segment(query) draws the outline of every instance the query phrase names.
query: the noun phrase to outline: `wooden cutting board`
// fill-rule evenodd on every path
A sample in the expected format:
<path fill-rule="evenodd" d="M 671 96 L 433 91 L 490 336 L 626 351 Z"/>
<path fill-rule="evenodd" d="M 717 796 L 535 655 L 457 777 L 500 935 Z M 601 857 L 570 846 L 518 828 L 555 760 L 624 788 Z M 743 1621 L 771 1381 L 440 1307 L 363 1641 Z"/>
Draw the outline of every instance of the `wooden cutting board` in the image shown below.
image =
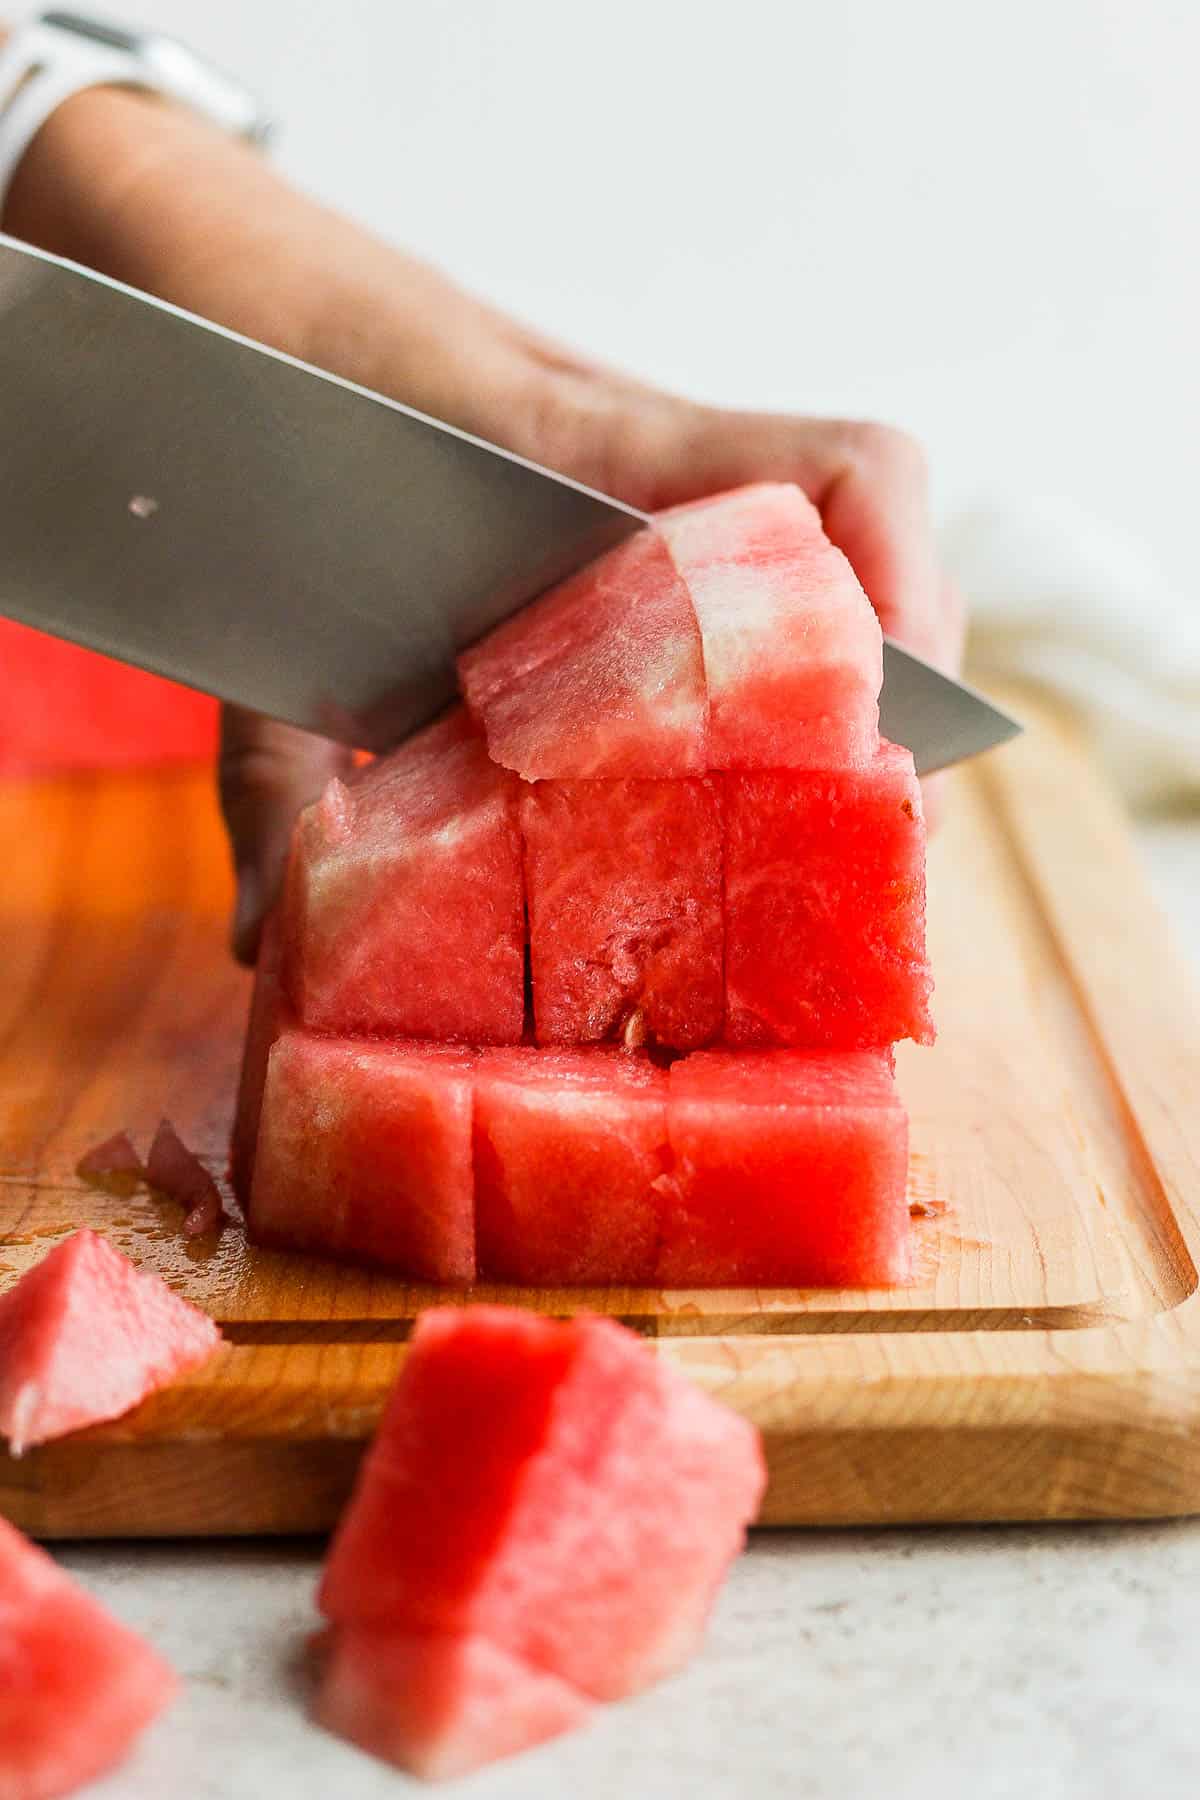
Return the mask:
<path fill-rule="evenodd" d="M 941 1038 L 935 1050 L 900 1052 L 901 1083 L 913 1117 L 912 1193 L 919 1272 L 909 1288 L 882 1292 L 474 1290 L 562 1315 L 584 1307 L 612 1313 L 654 1340 L 656 1350 L 762 1426 L 771 1464 L 766 1523 L 841 1523 L 1171 1515 L 1200 1509 L 1200 1009 L 1147 896 L 1121 816 L 1068 724 L 1026 704 L 1032 728 L 1023 741 L 959 773 L 931 860 L 931 940 Z M 163 1112 L 223 1172 L 248 982 L 224 952 L 229 880 L 207 778 L 186 773 L 0 786 L 0 1289 L 76 1226 L 90 1223 L 219 1319 L 230 1343 L 210 1367 L 125 1418 L 13 1460 L 0 1453 L 0 1512 L 43 1536 L 309 1531 L 332 1523 L 400 1360 L 414 1313 L 445 1295 L 364 1271 L 252 1249 L 235 1224 L 214 1245 L 184 1242 L 177 1208 L 143 1193 L 123 1200 L 86 1186 L 73 1172 L 82 1152 L 121 1126 L 146 1139 Z"/>

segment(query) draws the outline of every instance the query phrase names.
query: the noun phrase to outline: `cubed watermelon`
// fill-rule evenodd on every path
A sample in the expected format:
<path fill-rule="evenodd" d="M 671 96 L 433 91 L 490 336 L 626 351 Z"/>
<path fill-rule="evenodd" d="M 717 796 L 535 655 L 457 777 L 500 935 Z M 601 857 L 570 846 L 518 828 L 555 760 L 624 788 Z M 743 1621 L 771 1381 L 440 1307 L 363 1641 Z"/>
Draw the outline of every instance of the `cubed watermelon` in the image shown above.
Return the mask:
<path fill-rule="evenodd" d="M 723 1017 L 722 827 L 719 784 L 710 778 L 539 783 L 524 789 L 520 811 L 525 856 L 535 1028 L 539 1043 L 577 1044 L 612 1039 L 687 1049 L 718 1037 Z"/>
<path fill-rule="evenodd" d="M 89 1783 L 124 1760 L 138 1735 L 174 1698 L 178 1684 L 168 1665 L 141 1639 L 116 1621 L 39 1549 L 0 1518 L 0 1800 L 56 1800 Z"/>
<path fill-rule="evenodd" d="M 665 1166 L 667 1075 L 647 1059 L 616 1050 L 538 1050 L 531 1047 L 490 1051 L 479 1061 L 475 1090 L 475 1193 L 479 1267 L 482 1278 L 538 1285 L 651 1283 L 655 1276 L 662 1204 L 656 1183 Z"/>
<path fill-rule="evenodd" d="M 277 910 L 266 919 L 261 936 L 240 1075 L 230 1158 L 230 1178 L 243 1210 L 248 1210 L 251 1199 L 253 1169 L 269 1055 L 276 1037 L 294 1020 L 282 986 L 282 936 L 280 916 Z"/>
<path fill-rule="evenodd" d="M 308 1028 L 342 1034 L 358 1032 L 484 1043 L 519 1042 L 524 1022 L 524 908 L 515 778 L 492 763 L 463 710 L 458 709 L 362 772 L 348 785 L 336 780 L 298 820 L 284 899 L 285 982 L 301 1020 Z"/>
<path fill-rule="evenodd" d="M 817 510 L 795 485 L 767 483 L 746 487 L 660 515 L 656 523 L 690 595 L 699 622 L 709 708 L 708 763 L 712 769 L 836 768 L 869 757 L 878 742 L 878 698 L 882 683 L 882 638 L 878 621 L 847 559 L 826 538 Z"/>
<path fill-rule="evenodd" d="M 221 1343 L 219 1330 L 205 1315 L 173 1293 L 157 1274 L 139 1269 L 101 1237 L 84 1228 L 53 1249 L 0 1298 L 0 1430 L 13 1453 L 80 1428 L 120 1416 L 156 1390 L 206 1361 Z"/>
<path fill-rule="evenodd" d="M 733 1044 L 848 1049 L 883 1045 L 909 1036 L 926 1044 L 934 1037 L 929 1005 L 932 982 L 925 951 L 925 831 L 919 787 L 910 752 L 885 743 L 866 767 L 831 772 L 780 771 L 728 777 L 725 794 L 726 832 L 725 908 L 726 1039 Z"/>
<path fill-rule="evenodd" d="M 612 1321 L 582 1317 L 563 1324 L 510 1308 L 474 1307 L 425 1312 L 330 1552 L 321 1587 L 321 1608 L 336 1625 L 372 1626 L 408 1634 L 482 1638 L 593 1698 L 612 1699 L 633 1692 L 678 1667 L 697 1647 L 714 1595 L 759 1503 L 765 1479 L 758 1434 L 751 1425 L 702 1393 L 632 1334 Z"/>
<path fill-rule="evenodd" d="M 908 1274 L 907 1117 L 895 1091 L 890 1051 L 846 1053 L 703 1051 L 671 1066 L 667 1125 L 674 1168 L 662 1183 L 665 1197 L 659 1275 L 663 1284 L 686 1287 L 732 1286 L 857 1287 L 898 1283 Z"/>
<path fill-rule="evenodd" d="M 491 758 L 528 779 L 635 775 L 665 777 L 704 772 L 706 765 L 706 702 L 700 638 L 692 603 L 661 538 L 643 530 L 508 620 L 459 660 L 463 696 L 486 733 Z"/>
<path fill-rule="evenodd" d="M 536 1669 L 482 1636 L 416 1636 L 370 1626 L 343 1625 L 327 1633 L 325 1667 L 314 1711 L 317 1722 L 372 1754 L 426 1780 L 443 1780 L 462 1776 L 483 1765 L 518 1753 L 588 1721 L 595 1704 L 552 1674 Z"/>
<path fill-rule="evenodd" d="M 288 1029 L 275 1041 L 268 1063 L 249 1214 L 250 1232 L 261 1242 L 378 1262 L 418 1280 L 467 1283 L 475 1276 L 472 1152 L 472 1057 L 452 1045 L 359 1042 Z"/>

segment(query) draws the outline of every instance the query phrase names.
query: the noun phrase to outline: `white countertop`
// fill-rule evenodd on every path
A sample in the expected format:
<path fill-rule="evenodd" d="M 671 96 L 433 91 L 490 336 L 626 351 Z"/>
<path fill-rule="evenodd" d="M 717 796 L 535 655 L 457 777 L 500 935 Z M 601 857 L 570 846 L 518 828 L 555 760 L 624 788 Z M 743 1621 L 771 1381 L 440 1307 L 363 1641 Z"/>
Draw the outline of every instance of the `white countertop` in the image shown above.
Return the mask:
<path fill-rule="evenodd" d="M 630 1703 L 603 1710 L 592 1728 L 473 1777 L 462 1789 L 485 1800 L 528 1800 L 568 1792 L 577 1800 L 734 1800 L 754 1793 L 796 1800 L 934 1800 L 962 1794 L 976 1800 L 1124 1800 L 1142 1790 L 1161 1800 L 1194 1800 L 1200 1789 L 1200 1522 L 1118 1526 L 760 1533 L 730 1575 L 704 1651 L 681 1677 Z M 405 1790 L 403 1779 L 307 1724 L 296 1656 L 311 1628 L 320 1544 L 72 1547 L 61 1558 L 115 1612 L 161 1647 L 187 1682 L 183 1698 L 149 1734 L 125 1769 L 94 1790 L 98 1800 L 263 1800 L 279 1791 L 294 1800 L 372 1800 Z M 1161 823 L 1138 830 L 1154 884 L 1184 942 L 1200 942 L 1200 824 Z"/>

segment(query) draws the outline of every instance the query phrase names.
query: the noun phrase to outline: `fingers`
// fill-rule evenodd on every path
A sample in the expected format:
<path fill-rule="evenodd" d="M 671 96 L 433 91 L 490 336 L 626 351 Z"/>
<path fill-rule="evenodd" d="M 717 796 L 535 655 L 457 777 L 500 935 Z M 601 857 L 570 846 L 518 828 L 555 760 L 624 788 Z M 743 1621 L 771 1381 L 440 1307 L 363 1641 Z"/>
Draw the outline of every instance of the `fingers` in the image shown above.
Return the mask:
<path fill-rule="evenodd" d="M 234 953 L 242 962 L 254 962 L 263 919 L 278 897 L 294 819 L 301 808 L 318 796 L 332 776 L 346 773 L 353 762 L 349 751 L 319 737 L 237 707 L 223 708 L 219 768 L 220 799 L 231 841 L 237 889 L 232 938 Z"/>

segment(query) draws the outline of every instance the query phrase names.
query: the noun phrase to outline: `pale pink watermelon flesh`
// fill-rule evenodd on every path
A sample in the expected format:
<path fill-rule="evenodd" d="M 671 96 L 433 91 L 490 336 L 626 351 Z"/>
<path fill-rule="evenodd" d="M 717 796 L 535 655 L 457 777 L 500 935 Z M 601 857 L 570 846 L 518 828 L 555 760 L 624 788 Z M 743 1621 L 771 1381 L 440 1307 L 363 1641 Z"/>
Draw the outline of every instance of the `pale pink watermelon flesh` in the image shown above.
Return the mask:
<path fill-rule="evenodd" d="M 708 767 L 717 769 L 834 768 L 869 758 L 878 741 L 878 698 L 882 683 L 882 638 L 878 621 L 846 558 L 826 539 L 817 510 L 794 485 L 763 483 L 660 514 L 655 523 L 688 590 L 700 627 L 709 710 Z"/>
<path fill-rule="evenodd" d="M 560 1323 L 510 1309 L 481 1306 L 424 1313 L 354 1494 L 333 1541 L 321 1588 L 321 1609 L 337 1624 L 369 1625 L 418 1634 L 480 1636 L 595 1699 L 617 1699 L 675 1669 L 695 1649 L 716 1591 L 757 1508 L 764 1482 L 761 1448 L 754 1428 L 701 1393 L 631 1334 L 613 1321 L 586 1318 Z"/>
<path fill-rule="evenodd" d="M 618 1051 L 539 1050 L 530 1047 L 491 1051 L 482 1058 L 475 1075 L 474 1168 L 478 1260 L 481 1279 L 539 1285 L 635 1284 L 652 1282 L 656 1269 L 662 1201 L 655 1185 L 665 1166 L 667 1075 L 647 1060 Z"/>
<path fill-rule="evenodd" d="M 370 1753 L 428 1781 L 450 1779 L 525 1750 L 589 1721 L 594 1704 L 552 1674 L 533 1668 L 482 1636 L 418 1636 L 367 1626 L 343 1625 L 328 1633 L 327 1659 L 313 1714 L 319 1723 Z"/>
<path fill-rule="evenodd" d="M 465 701 L 486 733 L 490 757 L 528 779 L 630 776 L 671 777 L 703 772 L 706 767 L 706 705 L 700 636 L 690 600 L 661 539 L 645 530 L 591 564 L 506 622 L 458 660 Z"/>
<path fill-rule="evenodd" d="M 384 1044 L 328 1038 L 294 1029 L 284 1031 L 270 1051 L 249 1211 L 250 1232 L 260 1241 L 378 1262 L 412 1278 L 455 1283 L 472 1281 L 475 1274 L 471 1125 L 471 1055 L 452 1046 L 436 1044 Z"/>
<path fill-rule="evenodd" d="M 152 1392 L 206 1361 L 222 1341 L 217 1327 L 203 1314 L 174 1294 L 156 1274 L 138 1269 L 102 1238 L 85 1228 L 58 1245 L 0 1299 L 0 1435 L 8 1439 L 11 1453 L 127 1412 Z"/>
<path fill-rule="evenodd" d="M 232 1186 L 245 1212 L 250 1206 L 254 1162 L 269 1053 L 278 1034 L 294 1021 L 282 987 L 282 935 L 279 911 L 273 912 L 264 924 L 255 971 L 254 985 L 239 1082 L 229 1170 Z"/>
<path fill-rule="evenodd" d="M 685 1049 L 705 1044 L 719 1035 L 723 1017 L 722 829 L 719 784 L 706 778 L 666 781 L 538 782 L 523 793 L 520 814 L 525 853 L 535 1028 L 539 1043 L 576 1044 L 612 1040 Z"/>
<path fill-rule="evenodd" d="M 675 1064 L 671 1069 L 667 1119 L 674 1166 L 668 1178 L 659 1271 L 661 1282 L 679 1287 L 740 1286 L 850 1287 L 894 1284 L 908 1275 L 907 1116 L 896 1095 L 889 1051 L 847 1053 L 706 1051 Z"/>
<path fill-rule="evenodd" d="M 172 1671 L 147 1644 L 112 1618 L 41 1551 L 0 1518 L 0 1800 L 57 1800 L 90 1782 L 124 1760 L 138 1734 L 172 1701 L 178 1686 Z"/>
<path fill-rule="evenodd" d="M 726 1039 L 733 1044 L 851 1049 L 870 1047 L 910 1037 L 927 1044 L 934 1036 L 928 1003 L 932 985 L 925 949 L 925 835 L 920 790 L 909 752 L 885 743 L 868 766 L 834 773 L 787 771 L 729 777 L 726 786 Z"/>
<path fill-rule="evenodd" d="M 515 778 L 492 763 L 462 708 L 457 710 L 366 769 L 348 786 L 336 781 L 297 823 L 284 901 L 285 974 L 288 993 L 305 1027 L 340 1034 L 365 1033 L 482 1043 L 519 1042 L 524 1022 L 524 908 Z"/>

